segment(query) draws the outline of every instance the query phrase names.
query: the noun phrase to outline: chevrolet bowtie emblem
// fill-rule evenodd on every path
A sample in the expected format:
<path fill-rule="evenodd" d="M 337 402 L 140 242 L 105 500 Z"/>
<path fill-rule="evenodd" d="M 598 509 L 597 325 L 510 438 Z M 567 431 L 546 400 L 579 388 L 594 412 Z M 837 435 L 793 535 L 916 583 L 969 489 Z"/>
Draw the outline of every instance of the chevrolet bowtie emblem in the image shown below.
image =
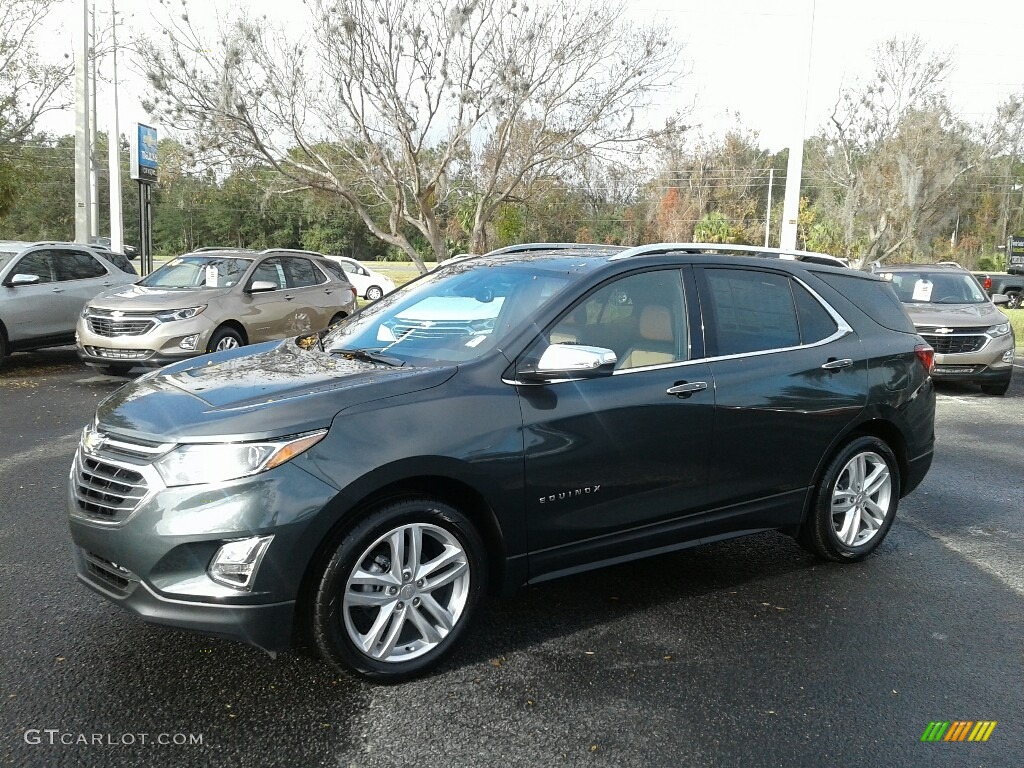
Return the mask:
<path fill-rule="evenodd" d="M 940 327 L 935 329 L 935 332 L 938 333 L 945 334 L 952 333 L 954 329 L 946 327 Z"/>

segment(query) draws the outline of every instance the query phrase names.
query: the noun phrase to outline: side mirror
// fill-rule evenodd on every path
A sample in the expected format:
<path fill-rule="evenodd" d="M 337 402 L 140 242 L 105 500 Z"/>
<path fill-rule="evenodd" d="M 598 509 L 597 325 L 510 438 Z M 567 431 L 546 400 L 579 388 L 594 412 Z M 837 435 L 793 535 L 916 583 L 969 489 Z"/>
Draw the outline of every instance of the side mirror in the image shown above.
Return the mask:
<path fill-rule="evenodd" d="M 278 287 L 275 283 L 268 281 L 254 281 L 247 290 L 246 292 L 252 294 L 274 291 L 278 289 Z"/>
<path fill-rule="evenodd" d="M 1007 305 L 1011 299 L 1008 295 L 1000 293 L 991 295 L 991 299 L 992 303 L 998 306 L 1003 305 Z"/>
<path fill-rule="evenodd" d="M 525 382 L 544 383 L 555 379 L 572 378 L 596 378 L 612 375 L 617 358 L 615 352 L 605 348 L 565 344 L 552 344 L 545 349 L 535 367 L 525 367 L 518 372 L 518 378 Z"/>
<path fill-rule="evenodd" d="M 15 274 L 8 284 L 12 286 L 27 285 L 38 284 L 40 281 L 40 276 L 34 274 L 30 274 L 18 273 L 20 274 Z"/>

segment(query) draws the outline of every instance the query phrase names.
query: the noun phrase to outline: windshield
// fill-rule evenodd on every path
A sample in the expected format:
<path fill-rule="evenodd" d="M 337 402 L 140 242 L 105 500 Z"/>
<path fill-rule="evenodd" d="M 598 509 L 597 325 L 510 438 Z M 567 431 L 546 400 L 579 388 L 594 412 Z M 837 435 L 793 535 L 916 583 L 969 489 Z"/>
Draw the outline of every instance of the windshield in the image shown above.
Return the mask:
<path fill-rule="evenodd" d="M 891 273 L 891 279 L 894 290 L 901 301 L 906 304 L 922 303 L 941 304 L 974 304 L 988 302 L 988 297 L 972 275 L 966 272 L 962 273 L 922 271 Z"/>
<path fill-rule="evenodd" d="M 138 284 L 149 287 L 188 289 L 204 287 L 213 288 L 231 287 L 239 282 L 252 262 L 252 259 L 205 256 L 186 256 L 174 259 L 141 280 Z"/>
<path fill-rule="evenodd" d="M 350 320 L 341 324 L 324 339 L 327 351 L 369 351 L 386 355 L 390 358 L 417 363 L 456 363 L 472 360 L 497 347 L 568 283 L 571 277 L 565 272 L 543 271 L 527 264 L 481 265 L 477 262 L 432 273 L 365 308 Z"/>

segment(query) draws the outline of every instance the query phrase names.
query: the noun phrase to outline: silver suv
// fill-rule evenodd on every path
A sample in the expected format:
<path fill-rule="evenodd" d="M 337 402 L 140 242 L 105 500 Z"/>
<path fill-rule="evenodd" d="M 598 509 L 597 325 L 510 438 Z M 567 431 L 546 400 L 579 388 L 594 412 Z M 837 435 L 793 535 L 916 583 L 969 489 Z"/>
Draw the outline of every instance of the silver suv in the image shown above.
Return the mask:
<path fill-rule="evenodd" d="M 924 264 L 883 266 L 878 269 L 880 276 L 891 281 L 896 294 L 904 305 L 918 332 L 935 350 L 933 376 L 936 381 L 957 381 L 979 384 L 984 394 L 1005 395 L 1012 378 L 1015 349 L 1014 335 L 1008 319 L 995 305 L 1008 303 L 1008 296 L 996 294 L 990 299 L 973 275 L 958 265 Z"/>
<path fill-rule="evenodd" d="M 12 351 L 31 350 L 74 343 L 75 324 L 86 302 L 104 290 L 133 283 L 139 279 L 123 256 L 76 243 L 0 241 L 0 363 Z"/>
<path fill-rule="evenodd" d="M 223 250 L 186 254 L 174 259 L 132 286 L 101 293 L 82 310 L 77 329 L 78 356 L 87 364 L 111 374 L 124 374 L 134 366 L 158 366 L 206 353 L 321 330 L 350 315 L 356 308 L 356 291 L 339 267 L 317 255 L 273 250 L 260 252 Z"/>

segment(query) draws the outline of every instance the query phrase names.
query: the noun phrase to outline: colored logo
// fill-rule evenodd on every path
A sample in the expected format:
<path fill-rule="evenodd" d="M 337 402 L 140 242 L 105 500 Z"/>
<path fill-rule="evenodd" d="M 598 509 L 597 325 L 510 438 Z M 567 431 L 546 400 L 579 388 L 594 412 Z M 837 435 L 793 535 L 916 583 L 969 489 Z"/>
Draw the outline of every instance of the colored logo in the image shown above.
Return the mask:
<path fill-rule="evenodd" d="M 997 721 L 932 721 L 925 729 L 920 740 L 926 742 L 961 742 L 966 741 L 975 742 L 988 741 L 997 724 Z"/>

